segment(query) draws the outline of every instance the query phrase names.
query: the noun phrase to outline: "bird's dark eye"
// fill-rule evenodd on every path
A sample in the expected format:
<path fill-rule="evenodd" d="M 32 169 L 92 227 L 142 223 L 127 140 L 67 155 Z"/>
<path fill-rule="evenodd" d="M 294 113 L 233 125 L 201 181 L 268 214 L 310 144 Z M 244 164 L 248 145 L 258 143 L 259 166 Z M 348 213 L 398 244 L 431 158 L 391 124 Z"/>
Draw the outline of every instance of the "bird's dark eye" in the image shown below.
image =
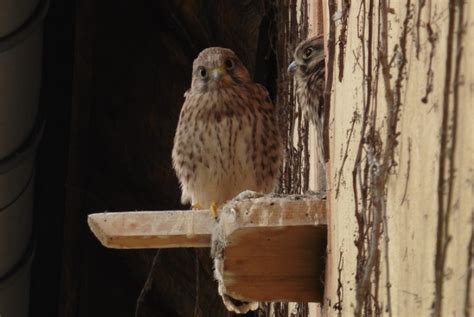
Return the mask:
<path fill-rule="evenodd" d="M 208 75 L 207 71 L 204 67 L 200 67 L 198 70 L 198 72 L 199 76 L 203 79 L 206 79 Z"/>
<path fill-rule="evenodd" d="M 305 49 L 304 53 L 304 57 L 307 58 L 308 58 L 313 54 L 314 50 L 312 47 L 309 47 Z"/>
<path fill-rule="evenodd" d="M 227 59 L 225 62 L 225 65 L 228 70 L 232 70 L 234 67 L 234 63 L 231 59 Z"/>

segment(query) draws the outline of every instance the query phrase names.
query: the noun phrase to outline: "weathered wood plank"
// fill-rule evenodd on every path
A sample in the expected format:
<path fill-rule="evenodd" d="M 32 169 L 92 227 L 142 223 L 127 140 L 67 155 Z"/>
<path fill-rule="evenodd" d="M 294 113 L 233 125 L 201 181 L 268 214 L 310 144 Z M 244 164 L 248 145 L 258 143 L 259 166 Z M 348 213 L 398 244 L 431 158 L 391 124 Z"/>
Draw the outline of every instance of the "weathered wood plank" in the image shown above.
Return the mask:
<path fill-rule="evenodd" d="M 213 228 L 215 221 L 210 215 L 208 210 L 179 210 L 177 211 L 149 211 L 102 213 L 95 213 L 88 216 L 89 227 L 101 243 L 107 248 L 130 249 L 193 247 L 209 247 Z M 322 224 L 326 224 L 325 209 L 325 201 L 316 199 L 290 200 L 279 198 L 275 200 L 248 200 L 236 203 L 238 209 L 246 210 L 243 220 L 240 224 L 245 227 L 285 228 L 283 227 Z M 230 227 L 234 220 L 226 218 L 225 222 L 220 221 L 220 225 Z M 276 248 L 281 248 L 277 245 L 272 246 Z"/>
<path fill-rule="evenodd" d="M 105 213 L 98 213 L 89 215 L 88 219 L 89 227 L 103 245 L 109 248 L 128 249 L 139 248 L 143 249 L 148 248 L 204 247 L 209 247 L 212 229 L 215 221 L 209 214 L 208 210 L 194 210 L 190 211 L 155 211 L 133 212 Z"/>
<path fill-rule="evenodd" d="M 229 238 L 229 244 L 225 250 L 224 269 L 223 275 L 228 294 L 237 299 L 251 301 L 270 301 L 321 302 L 323 294 L 323 287 L 327 230 L 325 225 L 317 226 L 299 226 L 279 228 L 254 228 L 236 231 Z"/>
<path fill-rule="evenodd" d="M 357 316 L 357 306 L 362 317 L 376 311 L 382 316 L 472 316 L 473 288 L 471 253 L 469 247 L 473 226 L 474 135 L 472 131 L 474 112 L 474 73 L 471 66 L 474 52 L 474 29 L 466 16 L 474 16 L 473 2 L 435 0 L 428 2 L 408 1 L 390 2 L 390 7 L 381 7 L 386 1 L 347 6 L 351 2 L 337 0 L 336 43 L 329 129 L 330 152 L 329 199 L 329 257 L 325 307 L 327 316 Z M 398 101 L 401 109 L 391 125 L 387 123 Z M 390 168 L 384 180 L 379 182 L 382 166 L 388 163 Z M 334 20 L 328 10 L 329 1 L 325 6 L 327 23 Z M 346 26 L 347 30 L 346 43 L 339 41 Z M 388 60 L 386 69 L 381 63 L 384 58 Z M 338 74 L 341 68 L 344 76 L 339 81 Z M 372 269 L 368 269 L 368 261 L 372 260 Z"/>
<path fill-rule="evenodd" d="M 209 247 L 213 236 L 215 266 L 223 278 L 220 282 L 224 284 L 225 294 L 242 301 L 279 301 L 322 302 L 324 286 L 323 287 L 327 234 L 325 201 L 311 196 L 266 196 L 255 198 L 244 198 L 231 202 L 222 208 L 218 222 L 211 217 L 208 210 L 188 211 L 146 211 L 142 212 L 98 213 L 89 215 L 88 219 L 89 227 L 103 245 L 109 248 L 168 248 Z"/>
<path fill-rule="evenodd" d="M 220 288 L 225 295 L 242 302 L 272 301 L 321 302 L 323 298 L 325 259 L 327 245 L 326 202 L 310 196 L 298 196 L 280 197 L 274 196 L 243 200 L 231 203 L 223 209 L 213 239 L 215 263 Z"/>

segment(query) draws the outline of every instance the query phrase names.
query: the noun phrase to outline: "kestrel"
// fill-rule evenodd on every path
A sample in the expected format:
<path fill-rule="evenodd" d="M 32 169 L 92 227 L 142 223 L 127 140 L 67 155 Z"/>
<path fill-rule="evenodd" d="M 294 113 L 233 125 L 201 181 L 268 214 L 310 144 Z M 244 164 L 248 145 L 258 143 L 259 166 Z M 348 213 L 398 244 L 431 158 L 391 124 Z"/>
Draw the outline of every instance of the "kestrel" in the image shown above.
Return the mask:
<path fill-rule="evenodd" d="M 289 65 L 288 70 L 294 76 L 296 84 L 296 92 L 299 103 L 303 110 L 316 125 L 321 121 L 323 113 L 325 80 L 325 63 L 324 44 L 322 36 L 317 36 L 308 39 L 300 43 L 295 50 L 294 55 L 294 61 Z"/>
<path fill-rule="evenodd" d="M 253 82 L 246 68 L 232 50 L 218 47 L 211 47 L 202 51 L 194 61 L 193 67 L 191 88 L 184 93 L 185 101 L 182 107 L 174 140 L 172 155 L 173 165 L 181 185 L 182 193 L 181 200 L 183 204 L 190 202 L 194 208 L 210 208 L 215 217 L 217 208 L 244 190 L 266 193 L 273 191 L 277 184 L 282 157 L 282 146 L 273 105 L 265 88 Z"/>
<path fill-rule="evenodd" d="M 315 126 L 317 135 L 318 160 L 323 171 L 321 174 L 324 178 L 325 172 L 323 137 L 324 95 L 325 85 L 325 64 L 324 41 L 323 36 L 315 36 L 300 43 L 295 50 L 294 55 L 294 61 L 288 66 L 288 71 L 294 75 L 296 86 L 296 95 L 299 104 L 304 113 L 308 116 Z M 325 187 L 325 179 L 322 179 L 322 186 Z"/>

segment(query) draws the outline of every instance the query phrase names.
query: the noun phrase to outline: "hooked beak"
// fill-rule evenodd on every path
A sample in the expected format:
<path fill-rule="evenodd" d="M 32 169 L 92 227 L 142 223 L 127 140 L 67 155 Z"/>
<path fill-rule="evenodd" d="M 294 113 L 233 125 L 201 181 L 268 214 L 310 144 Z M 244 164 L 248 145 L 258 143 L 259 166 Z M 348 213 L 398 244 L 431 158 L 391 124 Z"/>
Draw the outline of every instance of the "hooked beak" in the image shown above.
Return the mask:
<path fill-rule="evenodd" d="M 216 81 L 220 79 L 224 74 L 224 71 L 222 67 L 218 67 L 211 69 L 210 73 L 210 77 L 214 80 Z"/>
<path fill-rule="evenodd" d="M 289 65 L 287 70 L 289 74 L 293 74 L 296 70 L 298 66 L 296 62 L 297 61 L 291 61 L 293 62 L 289 64 L 291 65 Z"/>

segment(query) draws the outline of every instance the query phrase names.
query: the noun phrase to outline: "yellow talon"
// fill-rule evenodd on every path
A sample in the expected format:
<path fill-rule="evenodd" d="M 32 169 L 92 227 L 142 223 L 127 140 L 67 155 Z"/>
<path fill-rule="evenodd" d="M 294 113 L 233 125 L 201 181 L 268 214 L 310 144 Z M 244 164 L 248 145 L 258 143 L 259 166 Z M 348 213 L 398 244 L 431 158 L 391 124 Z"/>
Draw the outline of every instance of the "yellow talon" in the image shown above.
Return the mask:
<path fill-rule="evenodd" d="M 218 216 L 218 208 L 219 208 L 217 204 L 214 202 L 212 202 L 210 208 L 210 213 L 213 218 L 217 218 Z"/>
<path fill-rule="evenodd" d="M 201 205 L 198 203 L 193 203 L 191 207 L 196 210 L 197 209 L 202 209 Z"/>

